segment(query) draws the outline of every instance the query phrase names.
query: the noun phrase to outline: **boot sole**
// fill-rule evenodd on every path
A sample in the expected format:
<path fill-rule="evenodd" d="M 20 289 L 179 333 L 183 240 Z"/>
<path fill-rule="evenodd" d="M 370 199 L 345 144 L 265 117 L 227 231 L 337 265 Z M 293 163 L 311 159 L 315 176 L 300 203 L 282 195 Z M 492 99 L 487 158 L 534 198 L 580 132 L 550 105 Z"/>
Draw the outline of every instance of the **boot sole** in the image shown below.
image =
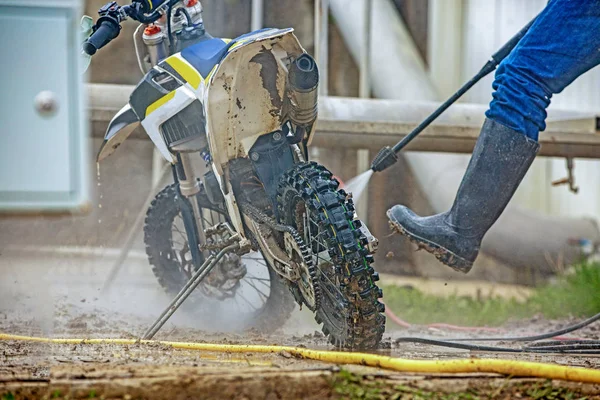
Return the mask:
<path fill-rule="evenodd" d="M 420 249 L 424 249 L 435 256 L 440 262 L 456 271 L 466 274 L 471 270 L 473 263 L 455 254 L 449 250 L 410 232 L 397 222 L 393 218 L 388 210 L 387 215 L 389 220 L 389 224 L 392 231 L 405 236 Z"/>

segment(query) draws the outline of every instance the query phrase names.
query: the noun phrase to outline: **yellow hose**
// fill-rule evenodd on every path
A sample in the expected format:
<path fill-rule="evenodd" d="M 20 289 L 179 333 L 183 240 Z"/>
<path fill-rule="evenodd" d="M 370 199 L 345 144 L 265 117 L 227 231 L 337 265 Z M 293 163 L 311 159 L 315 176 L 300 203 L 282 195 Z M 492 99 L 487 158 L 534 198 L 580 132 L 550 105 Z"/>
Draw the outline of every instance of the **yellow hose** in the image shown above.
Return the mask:
<path fill-rule="evenodd" d="M 491 359 L 424 360 L 416 360 L 396 358 L 374 354 L 343 352 L 312 350 L 303 348 L 284 346 L 250 345 L 237 345 L 177 342 L 127 339 L 82 339 L 60 338 L 55 339 L 4 334 L 0 333 L 0 340 L 8 340 L 38 342 L 61 344 L 106 344 L 129 345 L 138 343 L 147 344 L 159 344 L 169 346 L 173 348 L 228 353 L 272 353 L 287 352 L 296 357 L 339 364 L 352 364 L 368 366 L 402 372 L 421 373 L 494 373 L 506 375 L 524 377 L 532 377 L 589 383 L 600 384 L 600 370 L 542 363 L 513 360 Z"/>

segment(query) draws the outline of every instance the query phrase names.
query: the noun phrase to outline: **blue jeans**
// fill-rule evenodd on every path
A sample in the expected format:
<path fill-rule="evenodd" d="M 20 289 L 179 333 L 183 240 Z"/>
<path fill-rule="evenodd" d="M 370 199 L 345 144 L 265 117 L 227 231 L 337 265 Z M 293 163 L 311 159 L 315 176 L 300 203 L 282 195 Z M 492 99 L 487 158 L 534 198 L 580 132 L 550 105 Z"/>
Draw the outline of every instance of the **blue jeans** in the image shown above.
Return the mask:
<path fill-rule="evenodd" d="M 535 22 L 506 59 L 498 67 L 493 85 L 494 93 L 486 117 L 524 134 L 532 139 L 537 140 L 539 131 L 545 130 L 546 109 L 549 105 L 552 95 L 560 92 L 582 74 L 600 63 L 600 0 L 550 0 Z"/>

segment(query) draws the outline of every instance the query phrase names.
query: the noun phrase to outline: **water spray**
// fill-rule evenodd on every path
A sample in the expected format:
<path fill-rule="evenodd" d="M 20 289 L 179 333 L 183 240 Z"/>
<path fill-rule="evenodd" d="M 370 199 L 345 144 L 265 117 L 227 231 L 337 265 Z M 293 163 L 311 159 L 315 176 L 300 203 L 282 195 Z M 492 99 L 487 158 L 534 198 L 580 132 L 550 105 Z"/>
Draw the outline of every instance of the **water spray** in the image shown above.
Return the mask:
<path fill-rule="evenodd" d="M 499 64 L 506 58 L 531 27 L 537 17 L 532 20 L 495 53 L 491 57 L 490 59 L 473 78 L 466 83 L 437 109 L 424 120 L 406 136 L 395 145 L 393 147 L 387 146 L 381 149 L 374 159 L 371 165 L 371 169 L 355 178 L 370 176 L 375 172 L 381 172 L 397 162 L 398 158 L 397 154 L 436 119 L 465 93 L 485 76 L 494 71 Z"/>

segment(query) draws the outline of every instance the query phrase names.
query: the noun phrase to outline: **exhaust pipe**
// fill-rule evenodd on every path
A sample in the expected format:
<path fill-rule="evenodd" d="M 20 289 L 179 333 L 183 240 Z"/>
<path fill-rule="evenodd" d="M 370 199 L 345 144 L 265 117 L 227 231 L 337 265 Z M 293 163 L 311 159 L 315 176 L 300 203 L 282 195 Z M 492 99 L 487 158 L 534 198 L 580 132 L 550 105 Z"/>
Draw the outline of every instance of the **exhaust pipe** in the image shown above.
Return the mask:
<path fill-rule="evenodd" d="M 318 104 L 318 94 L 319 74 L 317 65 L 314 59 L 308 54 L 304 54 L 295 60 L 290 68 L 288 79 L 287 97 L 288 101 L 288 120 L 289 124 L 285 124 L 284 131 L 291 143 L 298 143 L 304 138 L 306 134 L 311 132 L 317 118 Z"/>

